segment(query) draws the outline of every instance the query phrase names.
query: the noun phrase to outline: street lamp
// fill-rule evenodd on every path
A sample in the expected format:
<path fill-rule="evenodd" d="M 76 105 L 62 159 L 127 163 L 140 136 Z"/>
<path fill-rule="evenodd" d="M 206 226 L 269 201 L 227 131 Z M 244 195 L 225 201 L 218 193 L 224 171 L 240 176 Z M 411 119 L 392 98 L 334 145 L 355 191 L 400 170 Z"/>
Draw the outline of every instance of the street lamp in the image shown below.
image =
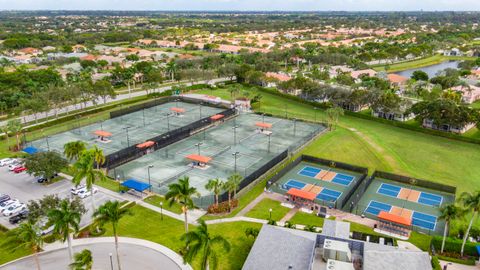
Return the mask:
<path fill-rule="evenodd" d="M 122 128 L 126 130 L 127 147 L 129 147 L 130 146 L 129 141 L 129 136 L 128 132 L 129 128 L 132 128 L 129 126 Z"/>
<path fill-rule="evenodd" d="M 109 253 L 110 262 L 111 268 L 111 270 L 113 270 L 113 262 L 112 258 L 113 254 L 111 253 Z"/>
<path fill-rule="evenodd" d="M 272 218 L 272 213 L 273 209 L 271 207 L 269 210 L 269 219 L 271 222 Z"/>
<path fill-rule="evenodd" d="M 233 128 L 232 126 L 232 128 L 234 132 L 234 145 L 236 145 L 236 129 L 239 127 L 235 125 Z"/>
<path fill-rule="evenodd" d="M 318 108 L 316 107 L 314 107 L 314 121 L 317 122 L 317 112 Z"/>
<path fill-rule="evenodd" d="M 288 118 L 288 106 L 289 105 L 285 104 L 285 118 L 289 119 Z"/>
<path fill-rule="evenodd" d="M 150 193 L 152 191 L 151 188 L 151 180 L 150 173 L 150 169 L 154 167 L 153 165 L 149 165 L 147 168 L 148 176 L 149 185 L 149 189 Z"/>
<path fill-rule="evenodd" d="M 142 109 L 143 118 L 143 122 L 144 128 L 146 126 L 145 119 L 145 108 Z"/>
<path fill-rule="evenodd" d="M 204 143 L 200 142 L 198 143 L 196 143 L 195 145 L 197 148 L 197 152 L 199 156 L 200 154 L 200 146 Z"/>
<path fill-rule="evenodd" d="M 234 170 L 236 174 L 237 170 L 237 156 L 241 153 L 239 152 L 238 151 L 231 154 L 234 156 L 234 161 L 235 159 L 234 164 Z"/>
<path fill-rule="evenodd" d="M 167 113 L 165 114 L 167 118 L 167 126 L 169 132 L 170 130 L 170 125 L 169 121 L 170 113 Z"/>
<path fill-rule="evenodd" d="M 51 137 L 47 136 L 45 137 L 46 139 L 47 147 L 48 151 L 50 151 L 49 140 L 47 140 Z"/>
<path fill-rule="evenodd" d="M 161 214 L 161 220 L 163 220 L 163 202 L 160 202 Z"/>
<path fill-rule="evenodd" d="M 271 138 L 271 133 L 269 134 L 267 134 L 268 140 L 268 153 L 270 153 Z"/>
<path fill-rule="evenodd" d="M 200 120 L 202 117 L 202 103 L 200 103 L 199 106 Z"/>
<path fill-rule="evenodd" d="M 293 119 L 294 128 L 293 132 L 294 138 L 296 135 L 296 119 Z"/>
<path fill-rule="evenodd" d="M 262 116 L 262 123 L 266 122 L 264 121 L 265 117 L 265 113 L 263 113 Z"/>

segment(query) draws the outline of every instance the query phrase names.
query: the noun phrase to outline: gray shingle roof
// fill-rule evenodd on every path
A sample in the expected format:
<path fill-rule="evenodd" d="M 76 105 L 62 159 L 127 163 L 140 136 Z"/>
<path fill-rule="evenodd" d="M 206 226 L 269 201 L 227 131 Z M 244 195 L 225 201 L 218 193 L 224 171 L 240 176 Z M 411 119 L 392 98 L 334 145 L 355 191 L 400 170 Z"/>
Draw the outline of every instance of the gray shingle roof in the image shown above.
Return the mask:
<path fill-rule="evenodd" d="M 430 258 L 428 253 L 424 252 L 420 252 L 405 250 L 393 249 L 395 250 L 364 250 L 364 265 L 363 270 L 376 270 L 380 269 L 397 270 L 431 270 Z"/>

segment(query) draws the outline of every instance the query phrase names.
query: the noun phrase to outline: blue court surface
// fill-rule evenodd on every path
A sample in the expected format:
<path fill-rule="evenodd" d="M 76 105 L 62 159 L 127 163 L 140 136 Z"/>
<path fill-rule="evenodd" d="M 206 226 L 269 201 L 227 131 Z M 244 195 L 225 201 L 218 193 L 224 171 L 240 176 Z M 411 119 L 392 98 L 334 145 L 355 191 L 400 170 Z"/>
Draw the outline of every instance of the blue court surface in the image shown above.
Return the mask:
<path fill-rule="evenodd" d="M 343 174 L 338 173 L 331 182 L 336 183 L 341 185 L 348 186 L 350 185 L 354 178 L 355 177 Z"/>
<path fill-rule="evenodd" d="M 394 185 L 384 183 L 383 182 L 377 191 L 377 193 L 388 196 L 397 198 L 397 197 L 401 190 L 401 187 Z"/>
<path fill-rule="evenodd" d="M 323 170 L 316 168 L 308 166 L 305 166 L 303 169 L 298 172 L 298 174 L 304 176 L 311 177 L 315 178 L 314 177 Z"/>
<path fill-rule="evenodd" d="M 335 202 L 342 194 L 342 192 L 337 191 L 325 188 L 317 195 L 317 199 L 329 202 Z"/>
<path fill-rule="evenodd" d="M 422 192 L 421 193 L 419 197 L 418 202 L 419 203 L 431 206 L 435 206 L 439 207 L 442 204 L 443 198 L 442 196 L 428 193 Z"/>
<path fill-rule="evenodd" d="M 424 229 L 435 230 L 436 225 L 437 217 L 419 212 L 413 210 L 412 219 L 412 225 L 420 227 Z M 390 212 L 392 207 L 391 205 L 371 200 L 364 212 L 377 216 L 381 211 Z"/>
<path fill-rule="evenodd" d="M 296 180 L 291 179 L 283 185 L 283 188 L 286 190 L 288 190 L 292 188 L 301 189 L 306 186 L 306 184 L 298 181 Z"/>

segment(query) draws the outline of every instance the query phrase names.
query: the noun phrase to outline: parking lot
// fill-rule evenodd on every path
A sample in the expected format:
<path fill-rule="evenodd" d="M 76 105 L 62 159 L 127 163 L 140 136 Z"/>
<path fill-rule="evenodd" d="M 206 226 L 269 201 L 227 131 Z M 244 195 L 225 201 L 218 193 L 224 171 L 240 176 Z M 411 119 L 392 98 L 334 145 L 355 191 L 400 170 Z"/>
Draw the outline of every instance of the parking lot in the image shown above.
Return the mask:
<path fill-rule="evenodd" d="M 20 202 L 27 203 L 31 200 L 38 200 L 46 195 L 57 194 L 61 198 L 71 197 L 70 190 L 73 185 L 69 180 L 63 180 L 47 185 L 37 183 L 34 179 L 34 177 L 25 172 L 22 172 L 17 174 L 9 171 L 7 167 L 0 167 L 0 194 L 7 194 L 13 199 L 18 199 Z M 89 197 L 82 200 L 88 212 L 81 218 L 80 226 L 82 227 L 90 223 L 92 219 L 91 217 L 92 213 L 91 208 L 91 198 Z M 113 196 L 103 193 L 100 190 L 94 194 L 95 203 L 97 207 L 109 200 L 115 200 Z M 10 224 L 7 217 L 0 215 L 0 224 L 8 228 L 14 228 L 15 225 Z"/>

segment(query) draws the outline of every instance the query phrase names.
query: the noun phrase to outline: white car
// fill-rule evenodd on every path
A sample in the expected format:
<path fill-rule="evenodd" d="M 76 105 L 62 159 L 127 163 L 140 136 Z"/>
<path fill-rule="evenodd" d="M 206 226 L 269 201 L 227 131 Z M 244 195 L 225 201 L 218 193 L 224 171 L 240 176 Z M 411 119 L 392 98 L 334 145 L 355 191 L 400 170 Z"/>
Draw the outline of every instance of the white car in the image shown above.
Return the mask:
<path fill-rule="evenodd" d="M 13 159 L 9 158 L 5 158 L 5 159 L 0 160 L 0 165 L 1 167 L 6 166 L 13 162 Z"/>
<path fill-rule="evenodd" d="M 13 204 L 18 204 L 19 202 L 18 200 L 14 199 L 10 199 L 10 200 L 0 203 L 0 213 L 1 213 L 7 208 Z"/>
<path fill-rule="evenodd" d="M 22 211 L 27 209 L 27 208 L 26 204 L 22 203 L 18 203 L 10 206 L 6 209 L 3 211 L 3 215 L 6 216 L 11 216 L 16 214 Z"/>
<path fill-rule="evenodd" d="M 78 196 L 83 199 L 91 195 L 91 191 L 86 189 L 85 187 L 85 189 L 80 191 L 77 195 Z M 98 190 L 99 189 L 93 188 L 92 187 L 92 192 L 95 194 Z"/>
<path fill-rule="evenodd" d="M 73 195 L 77 195 L 78 193 L 82 191 L 86 191 L 87 189 L 85 185 L 81 184 L 82 185 L 75 186 L 71 188 L 71 192 Z"/>
<path fill-rule="evenodd" d="M 17 167 L 21 167 L 24 165 L 20 162 L 16 161 L 17 162 L 11 163 L 8 167 L 9 171 L 14 171 Z"/>

